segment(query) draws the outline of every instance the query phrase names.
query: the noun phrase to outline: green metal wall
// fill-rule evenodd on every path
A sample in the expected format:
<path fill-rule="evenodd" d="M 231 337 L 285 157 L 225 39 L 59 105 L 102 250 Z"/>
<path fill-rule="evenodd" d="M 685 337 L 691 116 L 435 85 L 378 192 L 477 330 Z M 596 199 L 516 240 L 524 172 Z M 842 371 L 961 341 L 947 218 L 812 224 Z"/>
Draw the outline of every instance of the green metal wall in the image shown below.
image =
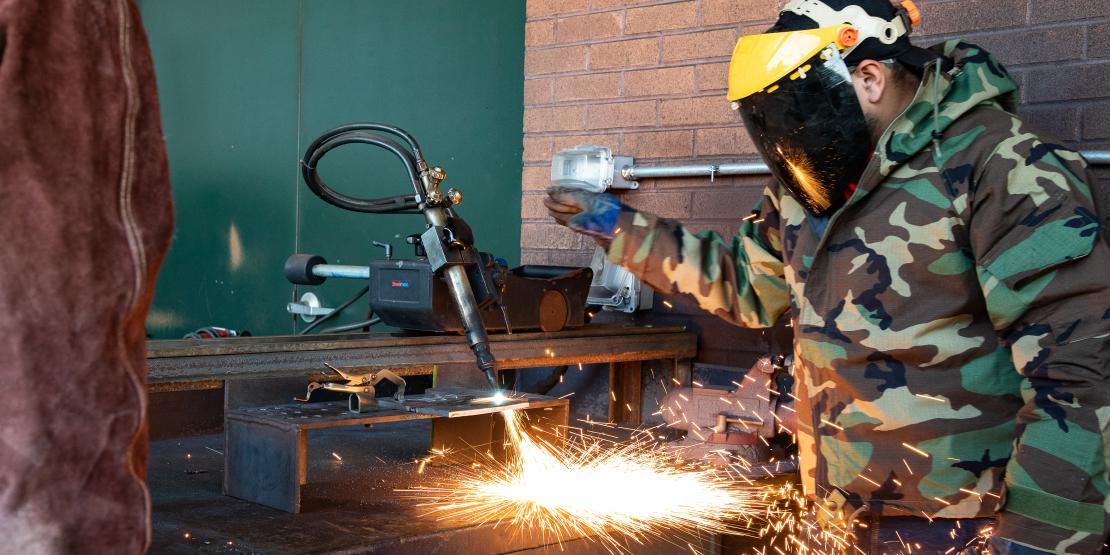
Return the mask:
<path fill-rule="evenodd" d="M 250 330 L 254 335 L 290 333 L 302 325 L 285 313 L 285 304 L 300 295 L 282 276 L 282 262 L 293 252 L 321 253 L 332 263 L 362 264 L 383 254 L 370 241 L 391 241 L 398 256 L 412 256 L 404 236 L 424 230 L 420 216 L 365 215 L 342 211 L 317 199 L 301 182 L 297 163 L 306 145 L 327 128 L 354 121 L 379 121 L 398 125 L 414 134 L 431 163 L 447 168 L 447 185 L 462 189 L 466 200 L 459 210 L 474 229 L 479 247 L 516 263 L 519 256 L 523 38 L 524 1 L 460 0 L 138 0 L 154 56 L 177 213 L 177 228 L 170 254 L 160 275 L 147 330 L 156 338 L 176 337 L 207 324 Z M 350 145 L 332 153 L 320 167 L 325 179 L 341 191 L 368 197 L 401 194 L 411 190 L 396 158 L 372 147 Z M 313 289 L 330 307 L 338 304 L 362 284 L 334 280 Z M 336 323 L 355 321 L 365 314 L 357 309 Z"/>

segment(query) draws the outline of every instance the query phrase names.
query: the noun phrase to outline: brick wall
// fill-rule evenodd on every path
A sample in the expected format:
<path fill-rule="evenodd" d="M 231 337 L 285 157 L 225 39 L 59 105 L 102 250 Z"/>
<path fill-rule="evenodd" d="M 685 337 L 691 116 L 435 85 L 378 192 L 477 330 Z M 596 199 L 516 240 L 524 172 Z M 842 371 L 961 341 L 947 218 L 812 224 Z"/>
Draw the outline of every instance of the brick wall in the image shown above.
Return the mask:
<path fill-rule="evenodd" d="M 524 147 L 522 186 L 522 261 L 541 264 L 588 264 L 593 242 L 553 224 L 541 205 L 552 153 L 574 144 L 597 143 L 647 164 L 755 159 L 752 143 L 724 100 L 728 57 L 739 36 L 765 30 L 777 16 L 780 0 L 528 0 L 526 25 Z M 1110 0 L 929 0 L 920 2 L 924 18 L 917 42 L 924 45 L 959 36 L 995 52 L 1022 84 L 1022 114 L 1065 143 L 1082 148 L 1110 148 Z M 663 216 L 681 219 L 694 229 L 714 229 L 728 235 L 757 199 L 766 177 L 740 178 L 645 180 L 637 192 L 622 195 L 626 203 Z M 716 364 L 745 365 L 767 348 L 761 333 L 730 327 L 700 313 L 692 303 L 678 298 L 640 318 L 657 323 L 688 323 L 702 334 L 699 359 Z M 1110 187 L 1099 187 L 1105 199 Z"/>

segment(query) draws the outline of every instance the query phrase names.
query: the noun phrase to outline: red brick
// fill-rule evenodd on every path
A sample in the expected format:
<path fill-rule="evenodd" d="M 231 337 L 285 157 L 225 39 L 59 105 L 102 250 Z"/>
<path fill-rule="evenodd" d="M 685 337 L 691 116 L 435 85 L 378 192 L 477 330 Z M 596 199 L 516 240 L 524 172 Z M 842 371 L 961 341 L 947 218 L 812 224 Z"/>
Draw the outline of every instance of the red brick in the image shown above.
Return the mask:
<path fill-rule="evenodd" d="M 653 191 L 661 189 L 694 189 L 699 188 L 704 185 L 705 180 L 696 178 L 657 178 L 655 179 L 647 179 L 639 181 L 640 190 Z"/>
<path fill-rule="evenodd" d="M 624 76 L 624 97 L 680 94 L 688 93 L 694 91 L 694 68 L 690 66 L 680 67 L 642 70 L 626 72 Z"/>
<path fill-rule="evenodd" d="M 1082 41 L 1076 39 L 1081 33 L 1081 27 L 1060 27 L 1028 31 L 1022 30 L 976 36 L 969 41 L 990 52 L 1006 66 L 1023 64 L 1078 59 L 1082 57 L 1083 51 Z"/>
<path fill-rule="evenodd" d="M 696 66 L 695 75 L 696 88 L 701 91 L 716 90 L 726 90 L 728 85 L 728 74 L 729 62 L 722 62 L 720 63 L 700 64 Z"/>
<path fill-rule="evenodd" d="M 638 158 L 670 158 L 691 157 L 693 153 L 693 131 L 663 131 L 661 132 L 627 133 L 623 136 L 620 150 L 621 154 Z"/>
<path fill-rule="evenodd" d="M 622 7 L 627 7 L 657 2 L 659 0 L 591 0 L 590 5 L 591 9 L 596 10 L 608 9 Z"/>
<path fill-rule="evenodd" d="M 583 247 L 583 236 L 563 226 L 553 223 L 522 223 L 521 228 L 521 240 L 522 248 L 579 249 Z"/>
<path fill-rule="evenodd" d="M 621 93 L 621 73 L 611 73 L 593 74 L 563 77 L 557 80 L 555 88 L 555 100 L 559 102 L 579 100 L 591 100 L 613 98 L 619 97 Z"/>
<path fill-rule="evenodd" d="M 708 156 L 750 154 L 756 154 L 757 152 L 749 135 L 737 116 L 734 126 L 719 128 L 697 129 L 695 135 L 695 154 L 699 156 Z"/>
<path fill-rule="evenodd" d="M 615 151 L 618 150 L 619 136 L 615 134 L 593 134 L 589 135 L 575 135 L 554 137 L 553 153 L 574 146 L 588 144 L 605 146 Z"/>
<path fill-rule="evenodd" d="M 731 110 L 729 102 L 722 96 L 714 95 L 687 99 L 663 100 L 660 107 L 660 118 L 663 126 L 695 125 L 737 122 L 736 114 Z"/>
<path fill-rule="evenodd" d="M 554 102 L 554 79 L 548 78 L 546 79 L 530 79 L 524 81 L 524 105 L 546 104 Z"/>
<path fill-rule="evenodd" d="M 1083 131 L 1082 135 L 1084 140 L 1105 139 L 1110 138 L 1110 102 L 1090 105 L 1083 107 Z M 1109 186 L 1106 190 L 1110 190 Z"/>
<path fill-rule="evenodd" d="M 697 13 L 697 3 L 693 1 L 659 5 L 628 9 L 626 13 L 625 34 L 632 34 L 670 30 L 693 27 L 696 23 Z"/>
<path fill-rule="evenodd" d="M 557 25 L 557 34 L 559 43 L 579 42 L 594 39 L 617 36 L 621 34 L 622 28 L 621 12 L 615 11 L 576 16 L 559 19 Z"/>
<path fill-rule="evenodd" d="M 584 129 L 586 111 L 584 106 L 561 106 L 539 108 L 525 107 L 523 132 L 567 131 Z"/>
<path fill-rule="evenodd" d="M 623 68 L 633 66 L 639 66 L 657 63 L 659 56 L 659 41 L 655 37 L 645 39 L 628 40 L 591 45 L 589 51 L 589 66 L 594 69 L 615 68 Z"/>
<path fill-rule="evenodd" d="M 649 194 L 630 194 L 623 197 L 624 202 L 640 210 L 659 216 L 669 218 L 685 218 L 690 216 L 691 204 L 691 193 L 674 191 L 670 192 L 662 192 L 654 191 Z"/>
<path fill-rule="evenodd" d="M 702 7 L 701 24 L 707 26 L 734 23 L 743 21 L 772 20 L 776 19 L 780 10 L 780 0 L 747 0 L 742 2 L 737 0 L 702 0 Z"/>
<path fill-rule="evenodd" d="M 527 191 L 545 191 L 550 185 L 550 166 L 525 166 L 522 172 L 522 190 Z"/>
<path fill-rule="evenodd" d="M 574 266 L 589 267 L 593 253 L 593 249 L 597 246 L 591 242 L 588 243 L 589 250 L 562 250 L 558 251 L 544 250 L 523 250 L 521 256 L 521 264 L 528 264 L 570 266 Z"/>
<path fill-rule="evenodd" d="M 1031 23 L 1072 20 L 1081 21 L 1089 18 L 1104 17 L 1110 13 L 1106 0 L 1031 0 L 1030 11 Z"/>
<path fill-rule="evenodd" d="M 587 46 L 570 46 L 547 49 L 526 49 L 524 67 L 526 76 L 587 69 Z"/>
<path fill-rule="evenodd" d="M 1026 7 L 1026 0 L 963 0 L 948 2 L 932 2 L 921 5 L 922 21 L 921 28 L 915 31 L 914 35 L 940 35 L 964 32 L 970 30 L 979 31 L 990 29 L 1019 26 L 1025 23 Z"/>
<path fill-rule="evenodd" d="M 1083 65 L 1062 67 L 1051 67 L 1029 71 L 1024 92 L 1026 101 L 1033 102 L 1102 98 L 1110 97 L 1110 93 L 1105 84 L 1110 82 L 1110 61 Z"/>
<path fill-rule="evenodd" d="M 525 46 L 535 46 L 551 44 L 554 42 L 554 20 L 540 20 L 542 21 L 528 22 L 525 25 Z"/>
<path fill-rule="evenodd" d="M 551 220 L 546 208 L 543 204 L 543 200 L 547 195 L 543 193 L 527 193 L 522 196 L 522 207 L 521 218 L 529 220 Z"/>
<path fill-rule="evenodd" d="M 1087 28 L 1087 56 L 1093 58 L 1110 57 L 1110 23 L 1098 25 L 1093 25 Z"/>
<path fill-rule="evenodd" d="M 663 51 L 662 58 L 664 62 L 668 62 L 712 58 L 720 58 L 730 56 L 738 38 L 738 31 L 733 29 L 718 30 L 666 36 L 663 39 Z"/>
<path fill-rule="evenodd" d="M 587 129 L 592 129 L 633 127 L 655 125 L 657 121 L 656 100 L 591 105 L 588 109 Z"/>
<path fill-rule="evenodd" d="M 550 137 L 531 137 L 525 136 L 523 140 L 523 160 L 527 162 L 542 161 L 550 161 L 552 154 L 553 142 Z"/>
<path fill-rule="evenodd" d="M 587 0 L 527 0 L 526 5 L 526 16 L 530 18 L 534 17 L 538 17 L 582 11 L 587 8 Z"/>
<path fill-rule="evenodd" d="M 731 188 L 727 190 L 714 190 L 707 180 L 705 190 L 696 191 L 693 196 L 692 217 L 700 219 L 738 219 L 748 214 L 761 197 L 762 189 L 754 187 L 748 188 Z"/>

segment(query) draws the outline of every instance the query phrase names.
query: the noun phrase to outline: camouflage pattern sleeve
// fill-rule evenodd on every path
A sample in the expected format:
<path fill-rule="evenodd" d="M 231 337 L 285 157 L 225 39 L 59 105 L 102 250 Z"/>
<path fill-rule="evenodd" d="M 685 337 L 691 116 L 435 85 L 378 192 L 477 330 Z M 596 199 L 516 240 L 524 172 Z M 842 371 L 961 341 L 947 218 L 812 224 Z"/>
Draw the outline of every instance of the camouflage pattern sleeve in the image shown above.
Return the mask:
<path fill-rule="evenodd" d="M 677 222 L 660 218 L 625 207 L 620 215 L 609 250 L 609 261 L 627 268 L 657 290 L 690 294 L 703 309 L 732 323 L 748 327 L 769 327 L 790 307 L 790 299 L 783 272 L 777 198 L 768 188 L 753 212 L 742 220 L 738 235 L 727 241 L 713 230 L 695 234 L 685 229 Z"/>
<path fill-rule="evenodd" d="M 1014 453 L 1006 468 L 1006 498 L 996 535 L 1023 545 L 1058 553 L 1100 553 L 1108 528 L 1108 461 L 1110 457 L 1110 358 L 1107 351 L 1110 338 L 1110 249 L 1100 236 L 1086 164 L 1077 153 L 1060 146 L 1043 143 L 1020 128 L 998 146 L 985 163 L 970 192 L 969 240 L 976 260 L 976 270 L 992 324 L 1010 350 L 1014 366 L 1022 376 L 1021 395 L 1025 404 L 1018 414 Z"/>

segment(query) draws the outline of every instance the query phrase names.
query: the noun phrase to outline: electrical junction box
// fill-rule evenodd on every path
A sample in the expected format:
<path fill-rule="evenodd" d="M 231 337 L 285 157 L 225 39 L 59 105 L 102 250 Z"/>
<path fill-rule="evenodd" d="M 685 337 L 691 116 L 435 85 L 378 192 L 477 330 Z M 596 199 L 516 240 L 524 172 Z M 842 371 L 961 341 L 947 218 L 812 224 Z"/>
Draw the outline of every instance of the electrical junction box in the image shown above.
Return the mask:
<path fill-rule="evenodd" d="M 594 253 L 591 265 L 593 276 L 587 298 L 587 305 L 601 306 L 605 310 L 629 313 L 652 308 L 654 292 L 651 288 L 643 285 L 640 279 L 623 267 L 608 262 L 607 252 L 599 246 Z"/>
<path fill-rule="evenodd" d="M 637 182 L 625 180 L 622 175 L 623 168 L 631 165 L 633 161 L 632 157 L 614 156 L 609 148 L 601 145 L 579 145 L 563 149 L 552 157 L 551 180 L 555 186 L 600 193 L 610 189 L 636 189 L 640 186 Z"/>

